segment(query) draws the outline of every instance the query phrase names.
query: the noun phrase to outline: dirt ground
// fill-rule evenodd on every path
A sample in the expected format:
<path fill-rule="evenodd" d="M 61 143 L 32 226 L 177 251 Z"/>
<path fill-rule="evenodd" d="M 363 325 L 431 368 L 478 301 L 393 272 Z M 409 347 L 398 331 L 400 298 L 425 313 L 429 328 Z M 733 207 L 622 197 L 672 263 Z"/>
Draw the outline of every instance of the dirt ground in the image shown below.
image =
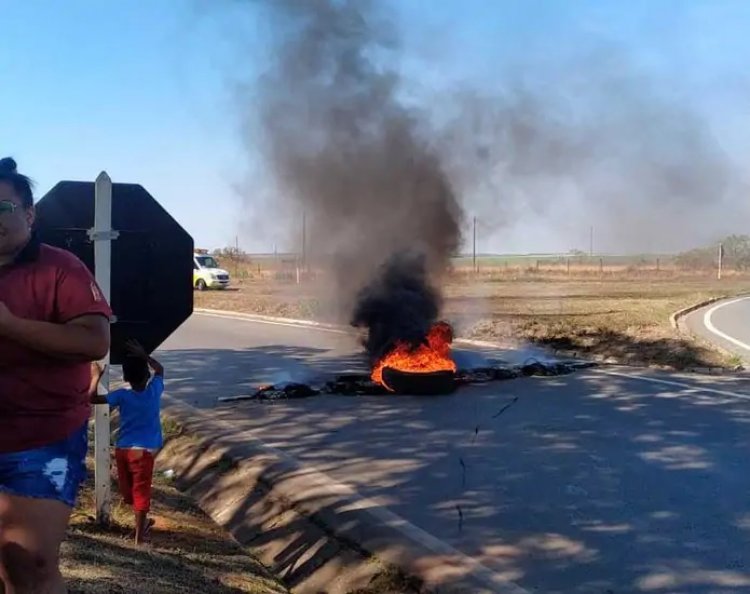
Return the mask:
<path fill-rule="evenodd" d="M 61 569 L 70 594 L 289 594 L 289 590 L 246 550 L 233 540 L 172 484 L 162 471 L 154 475 L 152 517 L 156 522 L 147 546 L 135 547 L 132 540 L 133 523 L 132 512 L 121 501 L 113 475 L 112 488 L 112 525 L 106 529 L 98 527 L 94 522 L 93 457 L 90 453 L 87 463 L 89 476 L 72 516 L 68 536 L 61 549 Z M 414 594 L 420 590 L 418 581 L 395 572 L 384 571 L 366 587 L 348 594 Z M 181 428 L 168 419 L 163 419 L 163 428 L 166 442 L 177 436 L 186 437 Z M 117 413 L 113 417 L 113 427 L 116 433 Z"/>
<path fill-rule="evenodd" d="M 266 571 L 267 570 L 230 538 L 183 495 L 161 473 L 154 476 L 153 515 L 155 524 L 149 545 L 137 549 L 132 542 L 133 522 L 131 512 L 122 502 L 113 483 L 113 525 L 105 530 L 94 524 L 93 461 L 89 459 L 90 473 L 78 506 L 73 514 L 68 537 L 62 547 L 62 570 L 71 594 L 130 594 L 138 592 L 153 594 L 280 594 L 289 592 Z"/>
<path fill-rule="evenodd" d="M 667 271 L 631 274 L 626 270 L 599 274 L 595 271 L 572 275 L 518 269 L 509 273 L 486 273 L 477 275 L 461 272 L 450 275 L 444 283 L 444 317 L 455 324 L 459 336 L 576 351 L 583 355 L 613 356 L 623 363 L 658 365 L 680 369 L 711 366 L 736 366 L 740 362 L 676 332 L 670 327 L 669 318 L 674 311 L 707 299 L 750 292 L 750 276 L 733 274 L 719 281 L 711 274 L 683 274 Z M 196 307 L 201 307 L 270 315 L 344 322 L 331 299 L 325 296 L 331 292 L 324 279 L 309 280 L 296 284 L 292 278 L 284 282 L 265 276 L 244 275 L 232 290 L 196 294 Z"/>

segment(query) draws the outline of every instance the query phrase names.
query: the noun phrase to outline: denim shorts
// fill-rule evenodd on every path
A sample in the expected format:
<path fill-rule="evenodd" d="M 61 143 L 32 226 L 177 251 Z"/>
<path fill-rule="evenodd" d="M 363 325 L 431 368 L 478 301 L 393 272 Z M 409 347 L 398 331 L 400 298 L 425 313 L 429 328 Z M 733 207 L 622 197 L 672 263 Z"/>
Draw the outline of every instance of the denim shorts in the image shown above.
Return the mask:
<path fill-rule="evenodd" d="M 88 443 L 88 421 L 66 439 L 35 449 L 9 453 L 0 453 L 0 492 L 21 497 L 47 499 L 59 501 L 74 508 L 79 487 L 87 476 L 85 461 Z"/>

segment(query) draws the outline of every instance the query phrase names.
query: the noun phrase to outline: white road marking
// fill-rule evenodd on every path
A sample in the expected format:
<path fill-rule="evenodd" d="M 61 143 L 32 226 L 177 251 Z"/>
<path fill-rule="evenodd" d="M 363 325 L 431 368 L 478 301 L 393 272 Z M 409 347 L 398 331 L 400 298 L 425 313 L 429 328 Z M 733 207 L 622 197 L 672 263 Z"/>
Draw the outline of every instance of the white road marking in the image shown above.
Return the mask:
<path fill-rule="evenodd" d="M 343 335 L 352 334 L 344 330 L 325 326 L 321 326 L 313 323 L 303 323 L 300 321 L 281 321 L 277 319 L 260 316 L 255 317 L 238 315 L 229 312 L 227 313 L 215 311 L 196 310 L 194 315 L 247 322 L 296 328 L 306 328 L 317 331 Z"/>
<path fill-rule="evenodd" d="M 679 388 L 689 391 L 710 393 L 723 396 L 746 400 L 750 400 L 750 395 L 744 394 L 696 385 L 692 385 L 671 380 L 666 380 L 644 376 L 617 372 L 605 370 L 597 370 L 595 369 L 591 372 L 614 376 L 628 379 L 632 379 Z"/>
<path fill-rule="evenodd" d="M 725 307 L 750 299 L 750 297 L 744 297 L 720 303 L 707 311 L 704 316 L 704 326 L 713 334 L 749 352 L 750 352 L 750 345 L 716 328 L 712 321 L 712 318 L 715 312 Z"/>

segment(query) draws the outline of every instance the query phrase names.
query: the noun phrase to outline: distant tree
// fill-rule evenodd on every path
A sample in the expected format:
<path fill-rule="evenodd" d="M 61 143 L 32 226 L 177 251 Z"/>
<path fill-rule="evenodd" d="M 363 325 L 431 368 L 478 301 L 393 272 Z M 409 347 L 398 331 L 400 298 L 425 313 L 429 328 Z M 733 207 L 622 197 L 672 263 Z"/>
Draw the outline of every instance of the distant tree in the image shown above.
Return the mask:
<path fill-rule="evenodd" d="M 716 267 L 719 242 L 724 246 L 724 263 L 726 267 L 744 271 L 750 269 L 750 235 L 731 235 L 710 246 L 695 249 L 679 254 L 675 259 L 676 264 L 681 268 L 692 269 L 706 269 Z"/>
<path fill-rule="evenodd" d="M 231 246 L 233 247 L 227 247 L 214 249 L 212 253 L 213 256 L 219 259 L 225 259 L 233 261 L 240 261 L 240 262 L 249 260 L 249 256 L 246 252 L 239 248 Z"/>

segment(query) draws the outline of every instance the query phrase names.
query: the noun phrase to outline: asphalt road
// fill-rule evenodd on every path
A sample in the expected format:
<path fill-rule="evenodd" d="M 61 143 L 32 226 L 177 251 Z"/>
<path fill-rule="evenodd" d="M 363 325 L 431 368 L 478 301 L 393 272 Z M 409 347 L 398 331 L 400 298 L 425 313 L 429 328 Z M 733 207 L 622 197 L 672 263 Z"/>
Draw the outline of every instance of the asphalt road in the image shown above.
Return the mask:
<path fill-rule="evenodd" d="M 692 313 L 685 318 L 685 323 L 691 332 L 736 354 L 746 362 L 750 362 L 750 296 L 717 303 Z"/>
<path fill-rule="evenodd" d="M 311 329 L 196 315 L 168 341 L 160 355 L 167 368 L 167 392 L 219 418 L 231 420 L 239 439 L 249 434 L 346 484 L 529 591 L 554 593 L 696 592 L 750 592 L 750 477 L 747 470 L 750 447 L 750 385 L 746 379 L 669 375 L 647 372 L 594 370 L 557 378 L 531 378 L 462 389 L 450 397 L 360 397 L 328 396 L 272 403 L 217 403 L 217 397 L 248 394 L 260 383 L 310 379 L 325 374 L 364 369 L 358 346 L 351 336 Z M 517 396 L 518 402 L 498 416 L 499 411 Z M 482 356 L 463 352 L 461 358 Z"/>

